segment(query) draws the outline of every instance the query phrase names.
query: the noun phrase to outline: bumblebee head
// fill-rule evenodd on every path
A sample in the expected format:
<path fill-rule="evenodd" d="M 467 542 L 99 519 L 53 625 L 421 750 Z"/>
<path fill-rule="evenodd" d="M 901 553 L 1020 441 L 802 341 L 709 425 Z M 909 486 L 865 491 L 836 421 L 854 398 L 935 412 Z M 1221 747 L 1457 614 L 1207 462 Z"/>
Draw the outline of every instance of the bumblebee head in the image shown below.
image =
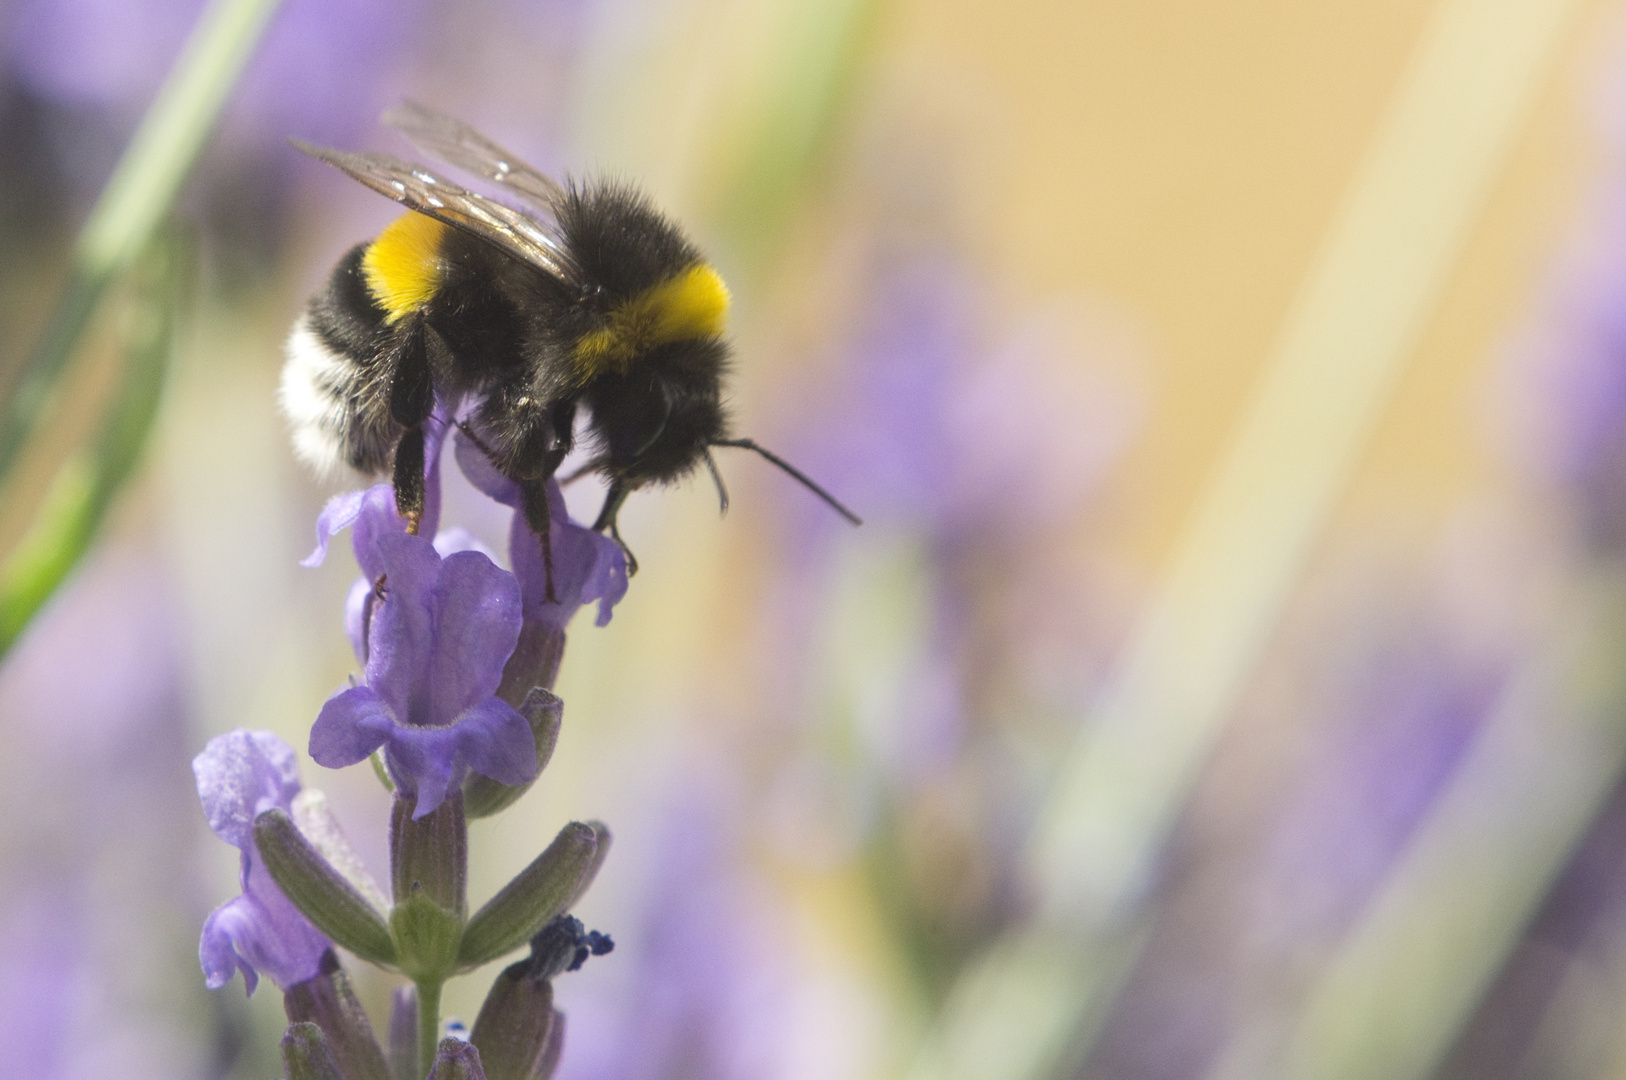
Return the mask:
<path fill-rule="evenodd" d="M 702 337 L 664 343 L 638 357 L 625 372 L 600 375 L 586 392 L 600 449 L 598 459 L 603 470 L 629 490 L 653 482 L 662 483 L 678 480 L 702 463 L 707 447 L 726 435 L 727 417 L 721 398 L 721 383 L 727 364 L 727 347 L 720 337 Z"/>

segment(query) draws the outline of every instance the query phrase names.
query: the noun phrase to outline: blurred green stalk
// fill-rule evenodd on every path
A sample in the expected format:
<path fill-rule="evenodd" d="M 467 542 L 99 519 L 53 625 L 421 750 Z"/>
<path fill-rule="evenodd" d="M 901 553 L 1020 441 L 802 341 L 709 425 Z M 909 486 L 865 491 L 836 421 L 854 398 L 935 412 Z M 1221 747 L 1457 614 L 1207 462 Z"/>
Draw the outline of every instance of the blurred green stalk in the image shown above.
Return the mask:
<path fill-rule="evenodd" d="M 862 65 L 874 41 L 874 27 L 881 6 L 879 0 L 828 0 L 824 3 L 791 5 L 793 15 L 784 40 L 785 62 L 777 67 L 780 76 L 764 87 L 764 106 L 749 137 L 750 148 L 738 170 L 720 185 L 717 206 L 722 209 L 720 224 L 749 276 L 759 273 L 771 260 L 781 243 L 787 225 L 828 152 L 844 118 Z"/>
<path fill-rule="evenodd" d="M 121 159 L 79 236 L 69 282 L 40 340 L 0 409 L 0 482 L 6 478 L 48 404 L 53 389 L 105 292 L 150 240 L 196 160 L 229 95 L 279 0 L 214 0 L 204 13 Z"/>
<path fill-rule="evenodd" d="M 46 602 L 92 544 L 114 499 L 135 467 L 154 422 L 187 279 L 188 250 L 179 238 L 169 234 L 154 241 L 136 269 L 137 295 L 123 369 L 94 447 L 77 450 L 60 468 L 33 523 L 17 547 L 0 566 L 0 656 L 4 656 L 37 611 Z"/>
<path fill-rule="evenodd" d="M 43 334 L 0 408 L 0 485 L 6 480 L 49 404 L 56 386 L 105 295 L 144 250 L 153 252 L 145 269 L 124 370 L 98 444 L 77 452 L 62 466 L 24 539 L 0 569 L 0 657 L 88 549 L 117 492 L 130 473 L 153 422 L 180 299 L 183 260 L 175 241 L 152 242 L 155 232 L 170 209 L 279 0 L 215 0 L 207 7 L 109 180 L 79 236 L 69 280 Z"/>

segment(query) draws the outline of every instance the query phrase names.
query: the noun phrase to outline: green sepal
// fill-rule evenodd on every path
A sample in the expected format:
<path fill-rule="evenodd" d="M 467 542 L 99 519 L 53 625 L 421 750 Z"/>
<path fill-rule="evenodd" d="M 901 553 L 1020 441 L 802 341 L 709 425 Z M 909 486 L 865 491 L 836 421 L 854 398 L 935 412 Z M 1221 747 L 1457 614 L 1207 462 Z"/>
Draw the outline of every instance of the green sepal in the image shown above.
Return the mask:
<path fill-rule="evenodd" d="M 459 970 L 469 970 L 522 946 L 551 919 L 567 910 L 585 889 L 597 869 L 601 835 L 607 840 L 608 833 L 603 827 L 576 822 L 565 825 L 552 844 L 468 921 L 457 958 Z"/>
<path fill-rule="evenodd" d="M 334 1061 L 322 1031 L 317 1024 L 310 1022 L 300 1022 L 289 1025 L 281 1044 L 285 1080 L 345 1080 Z"/>
<path fill-rule="evenodd" d="M 547 689 L 537 687 L 530 691 L 517 709 L 529 724 L 535 738 L 537 757 L 537 777 L 547 767 L 557 744 L 562 718 L 563 701 Z M 463 786 L 465 816 L 469 819 L 491 816 L 516 802 L 535 783 L 535 778 L 520 785 L 505 785 L 472 771 Z"/>
<path fill-rule="evenodd" d="M 289 900 L 324 934 L 359 957 L 379 965 L 396 965 L 396 950 L 383 915 L 306 840 L 287 813 L 277 808 L 257 816 L 254 825 L 255 844 L 270 875 Z"/>
<path fill-rule="evenodd" d="M 402 971 L 419 984 L 441 983 L 457 966 L 463 928 L 460 919 L 434 902 L 427 894 L 419 893 L 395 905 L 390 915 L 390 930 L 395 943 L 397 962 Z"/>

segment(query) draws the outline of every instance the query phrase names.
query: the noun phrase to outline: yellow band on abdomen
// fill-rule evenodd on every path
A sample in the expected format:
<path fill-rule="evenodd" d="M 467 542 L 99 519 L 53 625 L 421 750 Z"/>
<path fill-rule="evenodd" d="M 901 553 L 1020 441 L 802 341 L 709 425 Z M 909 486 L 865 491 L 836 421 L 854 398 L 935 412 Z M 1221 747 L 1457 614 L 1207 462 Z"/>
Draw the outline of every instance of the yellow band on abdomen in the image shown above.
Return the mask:
<path fill-rule="evenodd" d="M 432 299 L 440 286 L 442 278 L 440 250 L 447 226 L 435 219 L 416 212 L 408 212 L 389 225 L 368 248 L 362 260 L 362 267 L 370 293 L 386 314 L 386 323 L 392 324 L 420 309 Z"/>

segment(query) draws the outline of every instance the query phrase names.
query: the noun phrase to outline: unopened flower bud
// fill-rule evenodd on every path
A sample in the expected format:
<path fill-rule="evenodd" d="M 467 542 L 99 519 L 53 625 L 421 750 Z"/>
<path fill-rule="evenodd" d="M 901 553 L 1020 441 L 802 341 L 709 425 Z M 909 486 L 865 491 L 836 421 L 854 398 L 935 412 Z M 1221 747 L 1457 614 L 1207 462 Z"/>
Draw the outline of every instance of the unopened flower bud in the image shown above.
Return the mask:
<path fill-rule="evenodd" d="M 313 1022 L 301 1022 L 290 1025 L 281 1043 L 286 1080 L 346 1080 L 334 1061 L 320 1027 Z"/>
<path fill-rule="evenodd" d="M 577 822 L 567 825 L 550 846 L 471 918 L 464 931 L 458 959 L 463 970 L 481 965 L 521 946 L 549 921 L 569 908 L 597 870 L 601 828 Z"/>
<path fill-rule="evenodd" d="M 313 1022 L 321 1028 L 331 1055 L 346 1080 L 390 1080 L 390 1074 L 365 1012 L 356 998 L 335 953 L 330 949 L 323 958 L 321 972 L 314 978 L 288 987 L 283 998 L 289 1022 Z"/>
<path fill-rule="evenodd" d="M 440 1042 L 433 1067 L 429 1072 L 427 1080 L 487 1080 L 478 1050 L 472 1043 L 454 1038 L 445 1038 Z"/>

